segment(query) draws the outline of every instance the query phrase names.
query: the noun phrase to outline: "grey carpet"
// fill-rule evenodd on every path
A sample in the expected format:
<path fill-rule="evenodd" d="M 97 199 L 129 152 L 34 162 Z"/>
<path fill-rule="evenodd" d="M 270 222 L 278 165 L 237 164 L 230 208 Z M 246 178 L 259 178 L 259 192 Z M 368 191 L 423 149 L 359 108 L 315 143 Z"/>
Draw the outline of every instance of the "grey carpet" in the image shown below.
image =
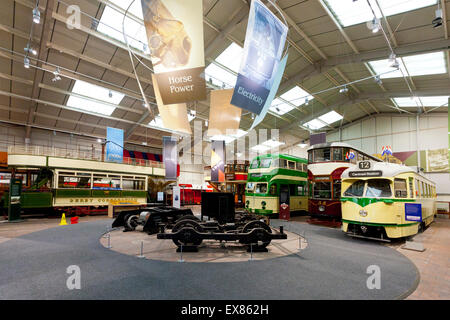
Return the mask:
<path fill-rule="evenodd" d="M 0 244 L 0 299 L 238 299 L 394 299 L 404 296 L 417 285 L 418 277 L 417 269 L 409 260 L 395 250 L 374 242 L 348 238 L 339 230 L 301 224 L 274 221 L 275 225 L 284 224 L 289 231 L 305 234 L 309 246 L 299 254 L 269 260 L 234 263 L 185 263 L 154 261 L 120 254 L 105 248 L 99 243 L 99 238 L 111 221 L 101 220 L 45 230 L 22 236 Z M 70 265 L 78 265 L 81 270 L 81 290 L 68 290 L 66 286 L 67 275 L 66 268 Z M 366 285 L 367 276 L 366 270 L 369 265 L 378 265 L 381 269 L 381 289 L 369 290 Z"/>

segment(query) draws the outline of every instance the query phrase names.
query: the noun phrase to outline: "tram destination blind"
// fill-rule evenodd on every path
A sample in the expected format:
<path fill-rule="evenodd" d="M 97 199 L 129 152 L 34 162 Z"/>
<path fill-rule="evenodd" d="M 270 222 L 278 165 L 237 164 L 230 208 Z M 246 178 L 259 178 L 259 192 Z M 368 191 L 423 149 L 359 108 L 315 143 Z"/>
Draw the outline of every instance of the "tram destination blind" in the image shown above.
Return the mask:
<path fill-rule="evenodd" d="M 382 176 L 382 171 L 376 170 L 372 171 L 357 171 L 349 172 L 349 177 L 378 177 Z"/>

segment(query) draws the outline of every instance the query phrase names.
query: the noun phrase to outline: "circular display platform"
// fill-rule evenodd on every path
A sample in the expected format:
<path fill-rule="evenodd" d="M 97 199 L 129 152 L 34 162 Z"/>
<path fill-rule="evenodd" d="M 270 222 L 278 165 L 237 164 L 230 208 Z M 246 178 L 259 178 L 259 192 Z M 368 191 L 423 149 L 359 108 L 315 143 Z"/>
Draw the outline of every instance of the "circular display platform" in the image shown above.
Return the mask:
<path fill-rule="evenodd" d="M 257 260 L 265 260 L 297 253 L 307 247 L 307 243 L 305 239 L 294 233 L 284 231 L 287 235 L 287 239 L 281 240 L 272 240 L 267 247 L 268 252 L 247 252 L 247 246 L 243 245 L 238 242 L 222 242 L 211 240 L 204 240 L 198 248 L 198 252 L 182 252 L 182 259 L 186 262 L 214 263 L 229 262 L 242 262 L 250 259 Z M 181 253 L 176 251 L 177 247 L 172 240 L 165 240 L 157 239 L 156 235 L 149 235 L 140 231 L 124 232 L 121 230 L 115 230 L 110 232 L 110 240 L 111 250 L 124 254 L 134 256 L 140 256 L 151 260 L 172 261 L 179 261 L 181 258 Z M 103 237 L 99 239 L 103 246 L 108 247 L 108 237 Z M 141 244 L 143 244 L 143 251 L 141 256 Z"/>

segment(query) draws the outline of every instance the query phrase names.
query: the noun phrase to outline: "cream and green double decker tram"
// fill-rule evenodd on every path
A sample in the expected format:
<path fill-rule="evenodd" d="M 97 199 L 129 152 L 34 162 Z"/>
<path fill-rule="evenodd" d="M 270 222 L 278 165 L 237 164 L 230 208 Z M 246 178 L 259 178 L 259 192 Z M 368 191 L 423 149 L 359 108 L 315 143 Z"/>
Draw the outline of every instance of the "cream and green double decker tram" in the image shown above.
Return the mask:
<path fill-rule="evenodd" d="M 289 205 L 291 212 L 299 212 L 308 210 L 307 171 L 307 159 L 299 158 L 294 156 L 279 154 L 269 154 L 255 157 L 251 163 L 249 168 L 245 195 L 246 197 L 245 207 L 250 212 L 265 215 L 278 215 L 280 203 L 285 203 Z"/>
<path fill-rule="evenodd" d="M 389 241 L 390 238 L 400 238 L 414 235 L 433 221 L 436 213 L 436 189 L 434 183 L 410 167 L 402 165 L 382 162 L 360 161 L 357 165 L 346 170 L 342 173 L 342 191 L 341 196 L 342 218 L 342 230 L 351 236 L 377 239 Z"/>

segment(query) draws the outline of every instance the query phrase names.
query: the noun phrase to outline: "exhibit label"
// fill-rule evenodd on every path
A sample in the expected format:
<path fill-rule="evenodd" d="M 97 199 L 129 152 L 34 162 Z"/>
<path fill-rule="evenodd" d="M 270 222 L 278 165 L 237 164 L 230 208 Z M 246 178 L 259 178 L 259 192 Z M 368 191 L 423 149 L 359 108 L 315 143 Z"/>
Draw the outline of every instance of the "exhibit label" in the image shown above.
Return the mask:
<path fill-rule="evenodd" d="M 203 29 L 203 4 L 201 0 L 141 0 L 145 27 L 155 76 L 159 85 L 162 101 L 166 105 L 206 99 L 206 86 L 204 76 L 204 52 Z"/>
<path fill-rule="evenodd" d="M 283 51 L 288 29 L 288 27 L 284 24 L 259 0 L 253 0 L 251 4 L 244 46 L 244 50 L 239 72 L 231 103 L 236 106 L 245 109 L 258 115 L 261 113 L 271 90 L 275 82 L 277 68 Z"/>

